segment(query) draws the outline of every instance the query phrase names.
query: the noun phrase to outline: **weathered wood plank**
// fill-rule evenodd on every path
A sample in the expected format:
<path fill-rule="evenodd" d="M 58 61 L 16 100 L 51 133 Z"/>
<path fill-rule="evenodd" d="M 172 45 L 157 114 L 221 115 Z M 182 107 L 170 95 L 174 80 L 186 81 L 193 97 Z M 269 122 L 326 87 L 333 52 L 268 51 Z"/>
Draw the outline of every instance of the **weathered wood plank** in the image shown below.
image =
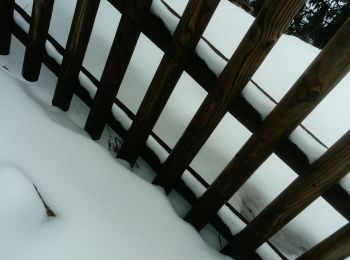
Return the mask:
<path fill-rule="evenodd" d="M 83 60 L 88 44 L 97 12 L 99 6 L 100 0 L 78 0 L 75 11 L 69 35 L 65 53 L 62 63 L 60 73 L 52 102 L 53 105 L 58 107 L 65 111 L 68 111 L 74 92 L 74 83 L 78 80 L 78 76 L 81 69 Z"/>
<path fill-rule="evenodd" d="M 123 14 L 116 33 L 107 61 L 100 82 L 100 87 L 97 92 L 86 123 L 85 129 L 93 139 L 98 139 L 100 138 L 106 122 L 126 71 L 141 32 L 141 27 L 149 11 L 152 1 L 150 0 L 132 0 L 127 3 L 126 9 Z"/>
<path fill-rule="evenodd" d="M 315 259 L 319 260 L 340 259 L 344 259 L 350 255 L 350 222 L 340 229 L 312 248 L 307 252 L 298 258 L 298 260 L 306 260 Z"/>
<path fill-rule="evenodd" d="M 326 46 L 280 102 L 264 121 L 260 128 L 254 133 L 226 167 L 223 171 L 188 214 L 185 219 L 194 225 L 197 229 L 201 229 L 210 218 L 248 179 L 261 164 L 270 156 L 277 144 L 288 137 L 292 132 L 301 122 L 337 84 L 347 73 L 350 67 L 350 37 L 350 18 L 333 38 Z"/>
<path fill-rule="evenodd" d="M 157 172 L 161 165 L 159 158 L 154 153 L 150 148 L 145 147 L 141 151 L 141 157 Z M 212 226 L 228 241 L 233 237 L 230 230 L 224 222 L 217 216 L 211 220 Z M 196 201 L 196 197 L 192 190 L 190 190 L 183 181 L 179 181 L 174 188 L 192 205 Z M 91 107 L 93 101 L 90 96 L 90 95 L 81 85 L 77 80 L 75 89 L 75 93 L 87 106 Z M 121 138 L 125 138 L 127 132 L 119 122 L 112 116 L 109 116 L 107 123 Z M 45 52 L 43 62 L 57 77 L 59 74 L 60 64 L 46 53 Z M 14 27 L 14 34 L 25 46 L 26 42 L 27 34 L 16 24 Z M 132 120 L 136 116 L 122 103 L 117 98 L 116 103 Z M 197 181 L 206 187 L 210 185 L 196 172 L 190 168 L 188 169 Z M 48 39 L 58 52 L 62 54 L 64 53 L 64 48 L 49 35 Z M 82 71 L 98 88 L 99 81 L 83 67 Z M 227 204 L 227 207 L 240 219 L 247 224 L 248 222 L 241 214 L 234 209 L 231 205 Z M 16 9 L 26 21 L 30 21 L 29 15 L 17 5 L 15 5 Z M 152 133 L 152 137 L 156 139 L 165 150 L 170 151 L 171 149 L 156 135 Z M 269 245 L 283 260 L 286 259 L 270 242 Z M 246 260 L 260 259 L 256 253 Z"/>
<path fill-rule="evenodd" d="M 34 0 L 33 5 L 32 11 L 31 22 L 29 32 L 29 36 L 26 48 L 22 70 L 22 74 L 25 79 L 29 81 L 37 81 L 40 73 L 43 56 L 45 52 L 45 43 L 47 38 L 54 4 L 54 0 Z"/>
<path fill-rule="evenodd" d="M 160 173 L 154 181 L 154 184 L 161 185 L 167 193 L 171 190 L 174 184 L 179 178 L 204 144 L 221 120 L 227 111 L 231 103 L 237 97 L 253 75 L 284 31 L 285 31 L 290 22 L 297 13 L 305 1 L 303 0 L 272 0 L 267 3 L 258 16 L 219 77 L 213 88 L 212 88 L 192 120 L 164 164 Z"/>
<path fill-rule="evenodd" d="M 350 170 L 350 130 L 344 136 L 313 164 L 310 167 L 305 174 L 299 177 L 294 181 L 249 224 L 231 240 L 227 246 L 223 249 L 223 253 L 228 254 L 237 259 L 242 259 L 257 248 L 268 239 L 321 195 L 327 189 L 346 175 Z"/>
<path fill-rule="evenodd" d="M 13 18 L 14 6 L 14 0 L 1 0 L 0 3 L 0 55 L 8 55 L 10 52 L 11 38 L 12 30 L 14 22 Z"/>
<path fill-rule="evenodd" d="M 305 168 L 309 167 L 309 161 L 303 152 L 294 144 L 288 139 L 281 142 L 274 150 L 275 154 L 299 175 L 303 174 Z M 241 96 L 238 96 L 230 106 L 228 112 L 243 124 L 249 131 L 254 132 L 258 129 L 262 122 L 262 120 L 258 112 Z M 214 74 L 202 59 L 196 54 L 193 52 L 186 65 L 185 70 L 203 89 L 209 92 L 217 79 L 216 75 Z M 160 18 L 150 13 L 149 16 L 144 25 L 142 31 L 157 47 L 164 51 L 165 51 L 171 40 L 171 35 Z M 328 201 L 336 210 L 350 221 L 350 196 L 339 184 L 335 184 L 321 196 Z M 122 13 L 124 12 L 124 8 L 125 0 L 108 0 L 116 9 Z"/>
<path fill-rule="evenodd" d="M 129 131 L 129 133 L 118 154 L 118 157 L 125 159 L 132 164 L 135 162 L 140 150 L 144 145 L 147 139 L 160 115 L 175 86 L 183 71 L 186 63 L 191 54 L 194 50 L 213 14 L 220 0 L 193 0 L 188 3 L 183 15 L 177 27 L 170 45 L 165 53 L 138 111 L 135 119 Z"/>

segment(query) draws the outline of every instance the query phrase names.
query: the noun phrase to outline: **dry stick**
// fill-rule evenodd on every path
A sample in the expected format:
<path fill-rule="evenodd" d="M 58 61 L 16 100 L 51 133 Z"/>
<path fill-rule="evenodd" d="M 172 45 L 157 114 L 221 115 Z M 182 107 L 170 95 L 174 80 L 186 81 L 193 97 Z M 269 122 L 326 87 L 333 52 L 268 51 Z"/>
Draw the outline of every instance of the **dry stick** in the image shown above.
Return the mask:
<path fill-rule="evenodd" d="M 14 4 L 15 0 L 1 0 L 0 3 L 0 55 L 7 55 L 10 53 L 11 37 L 12 30 L 14 22 L 13 20 Z"/>
<path fill-rule="evenodd" d="M 327 189 L 346 175 L 350 170 L 350 130 L 345 135 L 314 163 L 307 169 L 306 174 L 299 177 L 294 181 L 249 224 L 230 241 L 228 245 L 224 248 L 222 252 L 230 255 L 236 259 L 242 259 L 257 248 L 297 215 L 321 195 Z"/>
<path fill-rule="evenodd" d="M 85 127 L 85 129 L 93 139 L 99 139 L 101 135 L 117 94 L 131 58 L 141 32 L 141 27 L 149 11 L 152 1 L 150 0 L 129 0 L 120 22 L 108 57 L 101 79 L 99 88 L 94 99 Z"/>
<path fill-rule="evenodd" d="M 194 50 L 213 14 L 220 0 L 191 0 L 188 4 L 174 34 L 172 42 L 165 53 L 154 77 L 144 98 L 130 129 L 127 137 L 118 154 L 118 157 L 128 160 L 133 165 L 141 149 L 144 145 L 163 109 L 183 71 L 187 61 Z"/>
<path fill-rule="evenodd" d="M 350 222 L 340 229 L 315 246 L 307 252 L 297 259 L 300 260 L 304 260 L 315 259 L 319 260 L 338 259 L 344 259 L 350 255 Z"/>
<path fill-rule="evenodd" d="M 276 107 L 269 115 L 258 130 L 249 139 L 210 187 L 198 201 L 196 205 L 190 210 L 185 219 L 194 225 L 197 229 L 201 229 L 215 213 L 245 182 L 254 172 L 271 154 L 276 146 L 282 141 L 289 136 L 292 132 L 299 124 L 336 85 L 346 74 L 349 70 L 350 64 L 350 28 L 350 19 L 348 19 L 332 40 L 331 40 Z"/>
<path fill-rule="evenodd" d="M 180 139 L 167 159 L 164 163 L 160 173 L 157 176 L 154 183 L 162 186 L 166 192 L 169 192 L 209 137 L 221 120 L 227 111 L 232 101 L 237 97 L 261 64 L 274 45 L 285 30 L 290 22 L 299 10 L 305 1 L 303 0 L 270 0 L 264 7 L 245 36 L 204 101 Z"/>
<path fill-rule="evenodd" d="M 69 35 L 65 54 L 63 60 L 54 96 L 52 102 L 53 105 L 58 107 L 65 111 L 69 110 L 74 91 L 74 84 L 78 79 L 79 73 L 81 69 L 83 60 L 88 44 L 97 12 L 100 0 L 78 0 L 75 11 Z"/>
<path fill-rule="evenodd" d="M 39 77 L 44 53 L 45 53 L 45 44 L 48 34 L 52 12 L 54 4 L 54 0 L 34 0 L 32 11 L 31 22 L 29 32 L 29 36 L 26 49 L 25 54 L 22 71 L 22 74 L 25 79 L 29 81 L 37 81 Z"/>
<path fill-rule="evenodd" d="M 282 160 L 293 170 L 299 175 L 303 174 L 305 170 L 310 164 L 305 154 L 293 143 L 288 139 L 284 139 L 274 150 L 277 156 Z M 259 128 L 262 122 L 260 115 L 241 95 L 230 104 L 228 112 L 243 124 L 249 131 L 254 132 Z M 197 54 L 193 53 L 187 63 L 185 70 L 205 91 L 210 91 L 217 78 L 215 74 L 211 71 L 205 63 Z M 171 35 L 160 18 L 151 13 L 142 30 L 143 33 L 159 48 L 164 51 L 171 41 Z M 350 221 L 350 195 L 338 184 L 333 186 L 322 195 L 324 199 L 328 201 L 336 210 Z M 125 0 L 107 0 L 122 13 Z"/>

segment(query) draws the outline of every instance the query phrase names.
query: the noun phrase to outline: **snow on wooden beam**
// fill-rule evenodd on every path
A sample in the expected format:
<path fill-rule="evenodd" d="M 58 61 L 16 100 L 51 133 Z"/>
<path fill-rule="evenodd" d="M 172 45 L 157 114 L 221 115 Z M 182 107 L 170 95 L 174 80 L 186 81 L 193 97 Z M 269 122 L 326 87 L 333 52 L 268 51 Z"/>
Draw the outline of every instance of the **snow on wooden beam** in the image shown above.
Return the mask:
<path fill-rule="evenodd" d="M 243 185 L 259 166 L 270 156 L 277 144 L 288 137 L 292 132 L 301 122 L 337 84 L 347 73 L 350 67 L 350 38 L 346 36 L 350 35 L 350 19 L 349 19 L 320 53 L 304 73 L 300 77 L 286 95 L 269 115 L 258 130 L 254 133 L 217 178 L 214 182 L 187 215 L 185 219 L 194 225 L 197 229 L 201 229 L 223 204 L 237 192 L 239 188 Z"/>
<path fill-rule="evenodd" d="M 299 175 L 303 174 L 305 169 L 309 166 L 309 162 L 305 154 L 294 144 L 288 139 L 281 142 L 274 150 L 275 154 Z M 231 114 L 243 124 L 246 128 L 252 132 L 254 132 L 258 129 L 262 122 L 260 115 L 242 96 L 238 96 L 231 104 L 228 111 Z M 186 65 L 185 70 L 203 89 L 209 92 L 217 79 L 215 74 L 197 54 L 193 52 Z M 157 47 L 164 51 L 165 51 L 172 38 L 170 33 L 160 18 L 153 14 L 149 14 L 148 18 L 142 29 L 142 31 Z M 328 202 L 341 214 L 347 219 L 350 220 L 350 196 L 339 184 L 335 184 L 321 196 Z M 125 0 L 108 0 L 119 12 L 123 13 L 124 11 Z"/>
<path fill-rule="evenodd" d="M 45 52 L 45 44 L 48 34 L 52 13 L 54 2 L 54 0 L 34 0 L 33 5 L 32 11 L 31 22 L 29 31 L 29 35 L 26 48 L 22 70 L 22 74 L 25 79 L 29 81 L 37 81 L 40 73 L 43 56 Z"/>
<path fill-rule="evenodd" d="M 149 12 L 152 1 L 150 0 L 133 0 L 128 1 L 120 22 L 103 72 L 100 83 L 100 87 L 97 92 L 88 117 L 85 127 L 85 129 L 90 135 L 95 140 L 100 138 L 106 122 L 126 71 L 141 32 L 141 27 L 145 20 L 146 16 Z"/>
<path fill-rule="evenodd" d="M 242 259 L 251 252 L 256 249 L 315 200 L 327 189 L 346 175 L 350 170 L 350 131 L 349 131 L 322 156 L 307 169 L 306 174 L 299 177 L 294 181 L 275 199 L 249 224 L 243 230 L 233 237 L 233 238 L 223 250 L 223 253 L 228 254 L 237 259 Z"/>
<path fill-rule="evenodd" d="M 233 55 L 207 96 L 187 128 L 174 148 L 172 152 L 164 163 L 161 171 L 154 182 L 164 188 L 166 192 L 170 192 L 174 184 L 180 177 L 214 130 L 228 110 L 231 103 L 240 93 L 249 81 L 289 24 L 304 3 L 304 0 L 272 0 L 267 3 L 258 16 Z"/>
<path fill-rule="evenodd" d="M 7 55 L 10 53 L 11 37 L 14 20 L 13 22 L 14 1 L 15 2 L 14 0 L 1 0 L 0 3 L 0 55 Z"/>
<path fill-rule="evenodd" d="M 74 91 L 74 83 L 78 80 L 78 76 L 82 66 L 83 61 L 90 37 L 97 12 L 99 6 L 100 0 L 78 0 L 75 10 L 64 56 L 54 96 L 52 102 L 53 105 L 58 107 L 65 111 L 69 110 Z"/>
<path fill-rule="evenodd" d="M 299 260 L 303 260 L 316 259 L 320 260 L 335 259 L 344 259 L 350 255 L 350 222 L 336 232 L 315 246 L 307 252 L 297 259 Z"/>
<path fill-rule="evenodd" d="M 220 0 L 210 0 L 206 1 L 200 0 L 191 0 L 188 4 L 174 34 L 172 41 L 164 55 L 153 79 L 142 102 L 130 129 L 127 137 L 118 153 L 118 157 L 126 160 L 134 164 L 141 149 L 144 145 L 159 117 L 165 105 L 176 85 L 183 71 L 187 61 L 194 50 L 214 12 Z"/>

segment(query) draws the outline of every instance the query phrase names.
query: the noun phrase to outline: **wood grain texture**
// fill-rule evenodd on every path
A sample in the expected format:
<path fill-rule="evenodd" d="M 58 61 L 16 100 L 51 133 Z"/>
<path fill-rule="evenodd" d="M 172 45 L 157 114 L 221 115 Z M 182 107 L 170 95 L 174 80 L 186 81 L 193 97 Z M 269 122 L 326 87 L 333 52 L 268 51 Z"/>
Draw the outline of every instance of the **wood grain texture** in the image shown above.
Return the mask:
<path fill-rule="evenodd" d="M 350 170 L 350 130 L 345 135 L 322 156 L 312 164 L 305 174 L 299 177 L 294 181 L 275 199 L 248 225 L 232 239 L 229 243 L 223 250 L 224 254 L 228 254 L 237 259 L 242 259 L 257 248 L 273 235 L 292 219 L 296 216 L 322 194 L 328 188 L 345 176 Z"/>
<path fill-rule="evenodd" d="M 28 40 L 26 48 L 22 70 L 22 74 L 25 79 L 29 81 L 37 81 L 39 77 L 40 73 L 43 56 L 45 52 L 45 43 L 47 38 L 54 4 L 54 0 L 34 0 L 33 4 L 29 34 Z"/>
<path fill-rule="evenodd" d="M 338 260 L 344 259 L 350 255 L 350 222 L 336 232 L 328 237 L 324 240 L 315 246 L 298 258 L 298 260 L 308 260 L 312 259 L 323 260 L 327 260 L 331 259 L 334 260 Z"/>
<path fill-rule="evenodd" d="M 141 151 L 141 157 L 157 172 L 160 166 L 160 162 L 158 158 L 151 149 L 145 147 Z M 216 230 L 227 240 L 231 239 L 232 237 L 230 230 L 219 217 L 215 217 L 211 223 Z M 194 193 L 186 186 L 184 182 L 181 181 L 177 183 L 175 188 L 190 204 L 194 203 L 196 198 Z M 75 94 L 89 107 L 91 107 L 93 101 L 90 96 L 90 95 L 81 85 L 78 81 L 75 84 Z M 125 139 L 127 132 L 119 122 L 111 115 L 106 122 L 119 136 Z M 51 57 L 45 52 L 43 62 L 57 77 L 59 75 L 60 65 Z M 24 44 L 26 44 L 27 38 L 27 34 L 18 25 L 14 25 L 14 35 Z M 64 48 L 49 35 L 49 43 L 53 44 L 59 53 L 63 54 Z M 135 117 L 132 112 L 127 109 L 124 104 L 117 100 L 115 101 L 125 113 L 132 119 Z M 98 87 L 98 80 L 94 78 L 83 66 L 82 70 L 91 81 Z M 28 21 L 30 20 L 29 16 L 17 5 L 17 11 L 20 12 L 23 18 Z M 209 186 L 197 173 L 193 172 L 195 178 L 201 183 L 206 186 Z M 256 253 L 246 259 L 251 260 L 261 259 Z M 286 259 L 279 251 L 270 244 L 270 245 L 282 259 Z M 152 132 L 152 136 L 157 140 L 161 139 Z M 239 214 L 229 205 L 228 205 L 234 213 L 232 214 Z M 247 221 L 243 219 L 241 220 L 247 222 Z M 241 219 L 242 216 L 238 215 Z"/>
<path fill-rule="evenodd" d="M 133 122 L 128 135 L 121 148 L 118 154 L 119 157 L 128 161 L 132 164 L 135 162 L 140 150 L 144 145 L 163 109 L 183 71 L 186 63 L 191 54 L 194 50 L 213 14 L 220 0 L 191 0 L 188 4 L 174 34 L 172 42 L 168 47 L 155 74 Z"/>
<path fill-rule="evenodd" d="M 204 144 L 221 120 L 227 111 L 231 103 L 238 96 L 265 58 L 303 4 L 305 0 L 272 0 L 267 3 L 258 16 L 219 77 L 217 81 L 201 105 L 199 109 L 164 164 L 160 173 L 156 178 L 154 183 L 163 187 L 166 192 L 170 192 L 174 184 L 179 178 Z"/>
<path fill-rule="evenodd" d="M 99 139 L 103 131 L 107 119 L 111 112 L 112 107 L 131 58 L 141 32 L 141 27 L 144 22 L 146 17 L 149 12 L 152 1 L 150 0 L 132 0 L 128 1 L 120 22 L 110 51 L 101 79 L 99 88 L 96 94 L 85 126 L 85 129 L 93 139 Z"/>
<path fill-rule="evenodd" d="M 303 174 L 305 169 L 309 166 L 309 162 L 305 154 L 293 143 L 289 139 L 285 139 L 274 148 L 274 153 L 299 175 Z M 228 112 L 247 128 L 249 131 L 254 132 L 259 128 L 262 123 L 261 115 L 240 95 L 229 106 Z M 202 88 L 208 92 L 213 87 L 217 77 L 200 57 L 196 53 L 192 53 L 186 64 L 185 70 Z M 142 31 L 157 47 L 164 51 L 165 51 L 172 39 L 171 35 L 160 18 L 155 15 L 150 13 L 142 29 Z M 347 219 L 350 220 L 350 196 L 339 184 L 335 184 L 321 196 L 328 202 L 341 214 Z M 108 0 L 116 9 L 122 13 L 124 12 L 124 8 L 125 0 Z"/>
<path fill-rule="evenodd" d="M 11 39 L 12 29 L 14 24 L 13 15 L 14 9 L 14 5 L 15 1 L 13 0 L 1 0 L 0 3 L 0 55 L 8 55 L 10 52 Z"/>
<path fill-rule="evenodd" d="M 350 34 L 350 19 L 349 19 L 303 74 L 296 82 L 290 90 L 264 121 L 260 128 L 254 133 L 226 167 L 187 215 L 185 219 L 194 225 L 197 229 L 201 229 L 210 218 L 248 179 L 261 164 L 270 156 L 274 149 L 282 140 L 286 139 L 301 122 L 337 84 L 347 73 L 350 67 L 350 38 L 346 36 Z"/>
<path fill-rule="evenodd" d="M 63 59 L 59 77 L 52 102 L 53 105 L 58 107 L 65 111 L 69 110 L 74 91 L 74 83 L 78 80 L 78 76 L 82 66 L 83 61 L 90 37 L 97 12 L 99 6 L 100 0 L 78 0 L 75 10 L 66 48 L 65 54 Z"/>

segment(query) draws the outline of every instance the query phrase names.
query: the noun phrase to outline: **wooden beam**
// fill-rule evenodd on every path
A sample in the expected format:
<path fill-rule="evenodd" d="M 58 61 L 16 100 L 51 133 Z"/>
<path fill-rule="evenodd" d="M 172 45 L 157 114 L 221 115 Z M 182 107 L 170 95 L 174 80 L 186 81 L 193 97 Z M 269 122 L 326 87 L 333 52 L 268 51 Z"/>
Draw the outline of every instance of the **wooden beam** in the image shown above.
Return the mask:
<path fill-rule="evenodd" d="M 79 74 L 88 44 L 99 5 L 100 0 L 78 0 L 75 11 L 69 35 L 65 54 L 63 59 L 59 77 L 52 102 L 53 105 L 58 107 L 65 111 L 69 110 L 74 91 L 74 84 L 78 79 Z"/>
<path fill-rule="evenodd" d="M 159 169 L 161 164 L 159 159 L 151 149 L 147 147 L 144 147 L 141 152 L 141 157 L 157 172 Z M 228 242 L 232 237 L 231 231 L 218 215 L 210 221 L 212 225 Z M 196 201 L 196 197 L 192 190 L 182 181 L 179 181 L 176 185 L 175 189 L 192 205 Z M 92 103 L 92 100 L 89 93 L 83 88 L 79 82 L 76 82 L 75 93 L 87 106 L 91 107 Z M 45 52 L 43 62 L 57 77 L 59 74 L 60 66 L 55 59 L 51 57 Z M 111 115 L 108 120 L 108 124 L 121 138 L 125 138 L 127 132 L 119 122 Z M 27 35 L 19 26 L 15 24 L 13 33 L 16 38 L 26 45 Z M 196 172 L 193 169 L 189 168 L 189 170 L 196 180 L 207 188 L 210 185 Z M 56 49 L 60 54 L 64 54 L 64 49 L 53 37 L 49 35 L 48 40 Z M 135 115 L 122 103 L 118 100 L 116 100 L 116 104 L 127 114 L 130 119 L 134 119 Z M 15 3 L 15 10 L 21 15 L 23 19 L 30 23 L 30 16 L 19 6 Z M 82 71 L 96 86 L 98 89 L 99 82 L 96 78 L 83 67 L 82 66 Z M 229 204 L 226 204 L 229 209 L 240 219 L 247 224 L 248 222 L 244 217 Z M 152 133 L 152 137 L 167 151 L 171 150 L 158 136 Z M 283 259 L 288 259 L 280 253 L 278 249 L 268 242 L 269 246 Z M 256 252 L 251 258 L 247 258 L 247 260 L 254 259 L 260 259 Z"/>
<path fill-rule="evenodd" d="M 350 170 L 350 130 L 322 156 L 310 166 L 305 175 L 299 177 L 294 181 L 249 224 L 240 232 L 236 235 L 233 238 L 223 250 L 223 253 L 228 254 L 237 259 L 242 259 L 248 254 L 256 249 L 315 200 L 327 189 L 346 175 Z"/>
<path fill-rule="evenodd" d="M 164 163 L 161 171 L 154 181 L 154 183 L 163 187 L 166 192 L 170 192 L 174 184 L 179 178 L 204 144 L 226 113 L 231 103 L 237 97 L 264 60 L 272 48 L 304 3 L 304 0 L 272 0 L 267 2 L 249 30 L 219 77 L 213 88 L 212 88 L 187 128 L 174 148 L 172 152 Z"/>
<path fill-rule="evenodd" d="M 304 260 L 315 259 L 319 260 L 338 259 L 344 259 L 350 255 L 350 222 L 331 235 L 298 258 L 298 260 Z"/>
<path fill-rule="evenodd" d="M 11 38 L 12 30 L 14 22 L 13 18 L 14 4 L 15 0 L 1 0 L 0 3 L 0 55 L 8 55 L 10 52 Z"/>
<path fill-rule="evenodd" d="M 127 136 L 117 156 L 134 164 L 141 149 L 144 145 L 153 128 L 183 71 L 187 61 L 194 50 L 213 14 L 220 0 L 191 0 L 188 4 L 174 34 L 172 42 L 165 53 L 138 111 Z"/>
<path fill-rule="evenodd" d="M 262 125 L 249 139 L 210 187 L 198 201 L 198 203 L 190 210 L 185 219 L 194 225 L 197 229 L 201 229 L 215 213 L 248 179 L 261 164 L 270 156 L 274 149 L 282 140 L 286 139 L 301 122 L 337 84 L 347 73 L 350 67 L 350 37 L 350 18 L 321 52 L 280 102 L 264 121 Z"/>
<path fill-rule="evenodd" d="M 293 143 L 289 139 L 285 139 L 274 149 L 274 153 L 299 175 L 303 174 L 305 169 L 309 166 L 309 161 L 305 154 Z M 254 132 L 259 128 L 262 122 L 261 116 L 255 108 L 254 108 L 240 95 L 230 104 L 228 112 L 247 128 L 249 131 Z M 217 77 L 214 73 L 198 55 L 193 52 L 186 65 L 185 70 L 203 89 L 209 92 L 217 79 Z M 142 31 L 157 47 L 164 51 L 172 39 L 171 35 L 160 18 L 155 15 L 150 13 L 148 18 L 143 26 Z M 336 210 L 350 221 L 350 196 L 339 184 L 335 184 L 321 196 L 330 203 Z M 124 8 L 125 0 L 108 0 L 119 12 L 124 13 Z"/>
<path fill-rule="evenodd" d="M 22 74 L 25 79 L 29 81 L 37 81 L 40 73 L 43 56 L 45 52 L 45 45 L 48 34 L 54 3 L 54 0 L 34 0 L 33 4 L 30 28 L 29 31 L 29 36 L 26 48 L 22 70 Z"/>
<path fill-rule="evenodd" d="M 141 28 L 150 9 L 152 1 L 150 0 L 130 0 L 127 4 L 126 9 L 123 14 L 120 22 L 110 51 L 101 79 L 99 88 L 96 94 L 85 126 L 85 129 L 90 135 L 95 140 L 100 138 L 104 128 L 107 119 L 109 115 L 124 76 L 141 32 Z"/>

